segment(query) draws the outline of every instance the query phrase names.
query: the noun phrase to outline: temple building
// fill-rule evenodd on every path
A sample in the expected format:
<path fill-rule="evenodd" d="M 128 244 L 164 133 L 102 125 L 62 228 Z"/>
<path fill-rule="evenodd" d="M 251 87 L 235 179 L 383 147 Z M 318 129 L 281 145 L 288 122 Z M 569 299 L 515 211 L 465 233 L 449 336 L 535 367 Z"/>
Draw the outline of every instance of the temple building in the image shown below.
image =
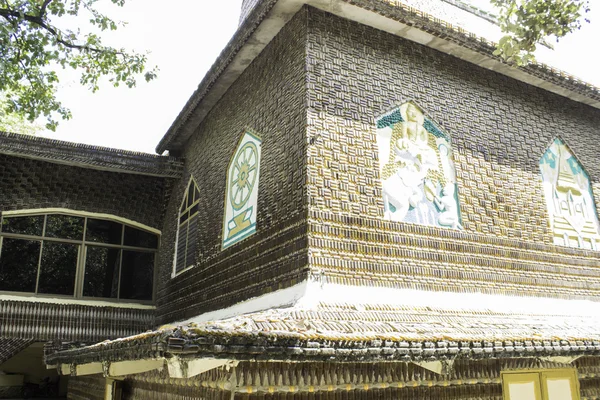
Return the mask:
<path fill-rule="evenodd" d="M 461 0 L 244 0 L 239 28 L 151 155 L 10 134 L 0 134 L 0 398 L 66 396 L 71 400 L 170 399 L 314 399 L 567 400 L 600 399 L 600 229 L 597 204 L 600 200 L 600 90 L 540 63 L 515 68 L 493 55 L 494 44 L 480 35 L 498 31 L 493 15 Z"/>

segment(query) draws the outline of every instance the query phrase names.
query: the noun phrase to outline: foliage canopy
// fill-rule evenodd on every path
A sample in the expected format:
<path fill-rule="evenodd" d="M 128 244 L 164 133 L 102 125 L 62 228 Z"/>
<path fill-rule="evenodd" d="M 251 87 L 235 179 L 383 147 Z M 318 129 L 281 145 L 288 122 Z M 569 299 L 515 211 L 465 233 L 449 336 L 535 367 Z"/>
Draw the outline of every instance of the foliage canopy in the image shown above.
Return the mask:
<path fill-rule="evenodd" d="M 42 130 L 43 126 L 35 122 L 31 122 L 27 120 L 21 115 L 13 113 L 8 113 L 5 111 L 7 107 L 6 102 L 6 97 L 0 94 L 0 131 L 13 133 L 34 135 Z"/>
<path fill-rule="evenodd" d="M 510 63 L 524 65 L 534 60 L 533 54 L 538 44 L 549 45 L 547 40 L 552 39 L 558 40 L 568 34 L 581 28 L 583 18 L 589 22 L 584 16 L 589 10 L 589 0 L 490 0 L 492 4 L 499 8 L 498 20 L 503 31 L 507 34 L 499 40 L 498 46 L 494 54 L 500 56 Z"/>
<path fill-rule="evenodd" d="M 0 0 L 0 89 L 6 100 L 2 105 L 4 114 L 13 114 L 31 121 L 41 116 L 46 117 L 47 128 L 54 130 L 57 124 L 56 116 L 66 119 L 71 117 L 70 111 L 57 100 L 56 93 L 59 81 L 56 69 L 70 67 L 80 72 L 80 82 L 93 91 L 98 90 L 100 78 L 104 76 L 115 86 L 124 85 L 132 88 L 141 75 L 148 81 L 156 77 L 156 69 L 146 71 L 147 55 L 103 45 L 100 32 L 116 30 L 124 24 L 112 19 L 98 9 L 97 5 L 101 0 Z M 81 29 L 71 27 L 67 29 L 61 27 L 82 21 L 95 32 L 82 33 Z M 118 6 L 123 6 L 126 0 L 103 0 Z"/>
<path fill-rule="evenodd" d="M 56 69 L 70 67 L 80 72 L 80 83 L 93 91 L 98 90 L 101 77 L 106 77 L 115 86 L 123 85 L 134 87 L 141 76 L 148 82 L 156 77 L 156 69 L 146 70 L 147 55 L 105 45 L 101 37 L 102 32 L 117 30 L 123 23 L 115 21 L 100 10 L 98 6 L 114 5 L 122 7 L 126 0 L 0 0 L 0 93 L 3 97 L 0 103 L 0 118 L 6 121 L 9 115 L 19 124 L 26 120 L 33 121 L 43 115 L 46 119 L 46 128 L 53 130 L 57 127 L 57 118 L 70 119 L 71 113 L 56 97 L 59 80 Z M 589 10 L 589 0 L 490 0 L 499 10 L 499 23 L 506 35 L 501 39 L 494 54 L 500 56 L 510 63 L 521 65 L 531 62 L 537 45 L 546 44 L 549 39 L 558 39 L 580 28 L 585 15 Z M 82 20 L 86 28 L 92 28 L 93 32 L 83 32 L 74 26 Z"/>

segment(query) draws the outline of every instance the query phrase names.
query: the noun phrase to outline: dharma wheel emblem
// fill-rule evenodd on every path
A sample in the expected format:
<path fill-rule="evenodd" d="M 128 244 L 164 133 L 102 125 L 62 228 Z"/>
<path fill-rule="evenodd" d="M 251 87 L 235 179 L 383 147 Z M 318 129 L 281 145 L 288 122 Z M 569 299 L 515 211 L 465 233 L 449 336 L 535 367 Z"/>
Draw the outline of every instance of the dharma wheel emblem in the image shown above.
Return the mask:
<path fill-rule="evenodd" d="M 256 145 L 252 142 L 246 142 L 238 152 L 233 163 L 233 171 L 232 182 L 229 193 L 232 206 L 235 210 L 239 210 L 246 205 L 253 191 L 257 176 L 258 160 L 258 151 Z"/>
<path fill-rule="evenodd" d="M 246 131 L 242 137 L 231 159 L 227 173 L 227 184 L 226 188 L 222 248 L 228 247 L 255 233 L 256 229 L 258 186 L 260 175 L 261 139 L 251 131 Z"/>

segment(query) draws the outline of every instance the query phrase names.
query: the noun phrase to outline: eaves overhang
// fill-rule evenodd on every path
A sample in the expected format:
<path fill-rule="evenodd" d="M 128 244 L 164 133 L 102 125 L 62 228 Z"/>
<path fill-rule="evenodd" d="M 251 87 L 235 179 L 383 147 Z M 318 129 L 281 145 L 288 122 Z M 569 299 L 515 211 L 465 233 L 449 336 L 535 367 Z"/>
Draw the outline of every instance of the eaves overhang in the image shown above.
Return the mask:
<path fill-rule="evenodd" d="M 529 309 L 523 312 L 393 305 L 388 303 L 342 303 L 336 302 L 307 307 L 299 306 L 261 311 L 224 319 L 177 326 L 166 326 L 158 330 L 89 346 L 70 344 L 46 356 L 46 364 L 54 366 L 114 362 L 126 362 L 149 359 L 221 359 L 239 361 L 311 361 L 378 362 L 385 361 L 422 362 L 439 360 L 532 357 L 574 357 L 600 354 L 600 329 L 594 313 L 587 315 L 582 312 L 576 315 L 555 315 L 535 313 Z"/>
<path fill-rule="evenodd" d="M 600 108 L 600 89 L 568 74 L 541 63 L 534 63 L 524 67 L 511 66 L 492 54 L 496 44 L 397 1 L 371 0 L 261 0 L 241 25 L 190 98 L 156 148 L 157 153 L 181 150 L 187 140 L 210 111 L 236 80 L 279 32 L 286 23 L 306 4 L 346 19 L 352 20 L 421 44 L 477 65 L 596 108 Z"/>
<path fill-rule="evenodd" d="M 60 164 L 90 169 L 105 171 L 177 179 L 183 174 L 183 160 L 173 157 L 156 155 L 144 153 L 64 141 L 28 135 L 0 132 L 0 154 L 17 157 L 43 161 L 55 164 Z"/>

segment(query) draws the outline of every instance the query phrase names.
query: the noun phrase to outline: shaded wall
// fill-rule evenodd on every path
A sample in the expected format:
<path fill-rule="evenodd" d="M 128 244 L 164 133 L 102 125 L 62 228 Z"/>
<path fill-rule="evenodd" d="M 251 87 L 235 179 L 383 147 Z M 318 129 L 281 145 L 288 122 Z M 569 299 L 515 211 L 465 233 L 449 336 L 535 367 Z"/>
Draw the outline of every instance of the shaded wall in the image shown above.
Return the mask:
<path fill-rule="evenodd" d="M 14 156 L 0 155 L 0 211 L 57 208 L 108 214 L 132 220 L 159 229 L 162 225 L 165 205 L 170 192 L 171 183 L 169 179 L 132 174 L 109 172 L 57 164 Z M 0 337 L 45 340 L 57 340 L 94 342 L 131 335 L 145 331 L 153 326 L 154 309 L 134 309 L 117 306 L 113 307 L 81 304 L 63 304 L 59 301 L 35 302 L 24 294 L 20 299 L 0 300 Z"/>
<path fill-rule="evenodd" d="M 306 147 L 305 68 L 306 12 L 299 12 L 282 30 L 237 80 L 200 125 L 185 147 L 186 171 L 174 190 L 168 209 L 161 250 L 158 301 L 158 323 L 167 323 L 195 316 L 204 312 L 226 307 L 241 301 L 292 285 L 305 279 L 307 272 L 305 225 L 306 195 L 305 188 L 305 155 Z M 257 230 L 255 234 L 225 250 L 221 249 L 225 188 L 228 164 L 246 127 L 252 129 L 262 138 L 262 153 L 258 191 Z M 180 203 L 191 174 L 194 177 L 201 191 L 198 265 L 172 278 L 174 246 Z"/>
<path fill-rule="evenodd" d="M 25 382 L 39 384 L 44 378 L 49 377 L 54 378 L 55 381 L 59 381 L 56 369 L 47 369 L 43 362 L 43 343 L 35 343 L 0 365 L 0 371 L 1 371 L 7 374 L 19 374 L 25 376 Z"/>
<path fill-rule="evenodd" d="M 117 173 L 50 163 L 42 161 L 0 154 L 0 211 L 45 208 L 66 208 L 74 210 L 109 214 L 128 219 L 159 229 L 162 225 L 166 199 L 170 192 L 170 179 L 133 174 Z"/>
<path fill-rule="evenodd" d="M 105 391 L 106 379 L 101 375 L 91 375 L 93 376 L 75 377 L 71 377 L 68 382 L 67 400 L 103 400 L 105 397 Z"/>

